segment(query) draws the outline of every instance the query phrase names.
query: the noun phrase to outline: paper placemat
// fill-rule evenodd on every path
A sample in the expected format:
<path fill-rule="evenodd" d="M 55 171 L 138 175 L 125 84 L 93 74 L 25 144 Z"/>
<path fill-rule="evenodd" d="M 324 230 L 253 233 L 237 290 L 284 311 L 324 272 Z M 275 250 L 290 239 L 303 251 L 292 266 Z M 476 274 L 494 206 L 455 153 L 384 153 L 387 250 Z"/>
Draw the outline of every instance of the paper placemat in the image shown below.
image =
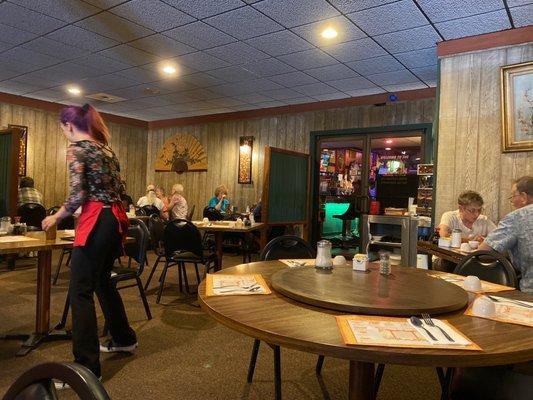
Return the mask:
<path fill-rule="evenodd" d="M 63 235 L 61 236 L 75 236 L 75 230 L 73 229 L 68 229 L 67 230 L 63 230 Z"/>
<path fill-rule="evenodd" d="M 12 243 L 30 241 L 39 241 L 40 239 L 28 237 L 26 236 L 3 236 L 1 237 L 0 238 L 0 243 Z"/>
<path fill-rule="evenodd" d="M 277 261 L 279 261 L 283 263 L 292 268 L 296 267 L 305 266 L 314 266 L 315 260 L 316 259 L 280 259 Z"/>
<path fill-rule="evenodd" d="M 406 318 L 373 316 L 346 315 L 344 316 L 336 316 L 337 323 L 344 341 L 348 345 L 382 346 L 386 347 L 448 349 L 461 350 L 473 350 L 478 351 L 482 349 L 445 320 L 439 320 L 441 326 L 454 338 L 461 338 L 463 344 L 450 344 L 443 341 L 434 342 L 429 340 L 416 329 Z"/>
<path fill-rule="evenodd" d="M 496 310 L 495 315 L 490 317 L 475 315 L 472 311 L 473 302 L 469 306 L 463 315 L 466 315 L 493 320 L 500 322 L 510 323 L 532 327 L 533 327 L 533 308 L 523 307 L 516 303 L 508 302 L 505 298 L 497 296 L 492 296 L 501 301 L 497 302 L 494 302 Z M 532 302 L 523 302 L 533 306 Z"/>
<path fill-rule="evenodd" d="M 481 290 L 475 291 L 468 289 L 464 288 L 464 281 L 466 276 L 443 272 L 438 272 L 438 274 L 427 274 L 430 276 L 441 279 L 454 284 L 461 287 L 466 291 L 479 294 L 486 293 L 491 293 L 505 291 L 516 290 L 515 288 L 503 285 L 496 284 L 482 280 L 480 280 L 482 286 Z"/>
<path fill-rule="evenodd" d="M 207 274 L 206 281 L 206 296 L 213 296 L 238 295 L 256 295 L 271 294 L 271 291 L 261 274 L 244 274 L 234 275 L 212 274 Z"/>

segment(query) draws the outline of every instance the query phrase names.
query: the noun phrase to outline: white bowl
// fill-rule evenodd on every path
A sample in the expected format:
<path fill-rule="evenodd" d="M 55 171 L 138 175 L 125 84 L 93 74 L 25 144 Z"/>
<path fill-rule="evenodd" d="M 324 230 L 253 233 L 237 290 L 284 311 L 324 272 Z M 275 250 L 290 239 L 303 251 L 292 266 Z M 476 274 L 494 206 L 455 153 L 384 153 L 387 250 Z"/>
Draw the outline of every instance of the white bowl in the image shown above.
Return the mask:
<path fill-rule="evenodd" d="M 342 266 L 346 265 L 346 261 L 345 257 L 341 255 L 337 255 L 337 256 L 333 258 L 333 265 L 336 266 Z"/>
<path fill-rule="evenodd" d="M 476 250 L 479 246 L 479 241 L 472 240 L 468 242 L 468 244 L 472 250 Z"/>
<path fill-rule="evenodd" d="M 489 299 L 485 297 L 478 297 L 474 302 L 472 306 L 472 314 L 482 317 L 490 317 L 494 316 L 496 312 L 496 308 L 494 302 Z"/>
<path fill-rule="evenodd" d="M 481 288 L 482 288 L 480 279 L 476 276 L 475 276 L 470 275 L 465 278 L 464 283 L 464 287 L 466 290 L 477 291 L 481 290 Z"/>

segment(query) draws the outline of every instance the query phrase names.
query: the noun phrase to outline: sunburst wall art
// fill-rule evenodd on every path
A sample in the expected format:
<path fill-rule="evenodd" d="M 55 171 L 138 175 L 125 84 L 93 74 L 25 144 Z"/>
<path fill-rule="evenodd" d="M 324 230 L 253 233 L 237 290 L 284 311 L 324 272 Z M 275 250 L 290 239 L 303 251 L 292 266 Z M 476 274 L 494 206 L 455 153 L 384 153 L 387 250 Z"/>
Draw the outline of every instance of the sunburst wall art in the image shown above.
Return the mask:
<path fill-rule="evenodd" d="M 176 134 L 168 139 L 158 153 L 155 170 L 159 172 L 173 171 L 179 174 L 190 171 L 207 171 L 208 162 L 207 161 L 207 156 L 200 142 L 193 136 L 186 134 Z"/>

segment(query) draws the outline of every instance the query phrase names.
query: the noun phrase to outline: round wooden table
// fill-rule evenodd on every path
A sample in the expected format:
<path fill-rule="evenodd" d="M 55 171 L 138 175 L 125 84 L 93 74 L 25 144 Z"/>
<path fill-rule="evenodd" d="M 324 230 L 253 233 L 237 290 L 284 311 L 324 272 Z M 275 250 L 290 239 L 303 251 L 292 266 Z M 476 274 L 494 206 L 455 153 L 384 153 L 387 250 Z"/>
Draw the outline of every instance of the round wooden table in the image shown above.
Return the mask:
<path fill-rule="evenodd" d="M 349 399 L 373 399 L 372 389 L 374 384 L 374 363 L 395 364 L 439 367 L 471 367 L 510 364 L 533 360 L 533 337 L 531 328 L 463 315 L 463 309 L 438 316 L 447 320 L 481 347 L 483 351 L 402 348 L 367 346 L 349 346 L 344 344 L 334 317 L 344 313 L 302 303 L 287 297 L 275 291 L 269 295 L 221 296 L 206 297 L 205 292 L 205 281 L 200 285 L 198 293 L 199 301 L 203 309 L 216 320 L 232 329 L 271 344 L 326 356 L 340 358 L 349 360 Z M 274 273 L 289 267 L 278 261 L 243 264 L 221 271 L 222 274 L 236 274 L 261 273 L 272 288 L 271 278 Z M 500 296 L 532 301 L 533 296 L 517 291 L 499 293 Z M 427 271 L 417 270 L 416 274 L 431 274 Z M 427 276 L 428 283 L 435 278 Z M 393 266 L 393 273 L 397 272 Z"/>

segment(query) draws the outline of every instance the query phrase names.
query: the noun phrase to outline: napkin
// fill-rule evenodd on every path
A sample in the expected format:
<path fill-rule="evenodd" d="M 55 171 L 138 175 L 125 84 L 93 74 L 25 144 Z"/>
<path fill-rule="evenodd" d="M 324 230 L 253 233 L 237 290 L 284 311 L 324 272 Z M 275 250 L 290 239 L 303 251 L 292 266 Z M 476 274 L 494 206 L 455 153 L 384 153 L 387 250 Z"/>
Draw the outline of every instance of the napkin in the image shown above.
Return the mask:
<path fill-rule="evenodd" d="M 213 293 L 221 295 L 224 294 L 262 294 L 267 293 L 265 289 L 262 285 L 258 283 L 256 279 L 252 277 L 242 278 L 237 276 L 233 277 L 226 277 L 218 279 L 216 278 L 213 279 Z"/>
<path fill-rule="evenodd" d="M 436 327 L 432 327 L 428 325 L 421 319 L 423 326 L 421 327 L 416 326 L 408 319 L 409 324 L 417 330 L 429 343 L 438 345 L 461 346 L 465 346 L 470 345 L 473 343 L 464 337 L 454 328 L 450 325 L 445 322 L 438 319 L 432 318 L 435 325 L 439 326 L 446 331 L 446 333 L 455 341 L 453 342 L 449 341 L 442 333 L 440 329 Z M 438 339 L 436 340 L 431 339 L 427 333 L 423 328 L 426 328 L 432 335 Z"/>

